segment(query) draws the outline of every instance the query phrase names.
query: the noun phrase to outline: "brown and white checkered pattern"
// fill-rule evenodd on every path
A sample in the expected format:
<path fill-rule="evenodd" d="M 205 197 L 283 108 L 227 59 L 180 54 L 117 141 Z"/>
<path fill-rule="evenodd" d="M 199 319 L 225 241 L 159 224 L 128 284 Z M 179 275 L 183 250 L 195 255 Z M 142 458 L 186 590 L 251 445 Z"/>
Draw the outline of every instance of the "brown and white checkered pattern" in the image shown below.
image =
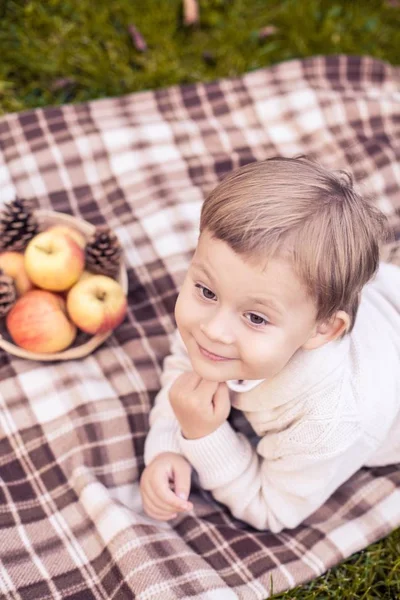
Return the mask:
<path fill-rule="evenodd" d="M 166 89 L 87 103 L 9 115 L 0 120 L 0 199 L 7 202 L 17 195 L 34 199 L 36 206 L 73 214 L 96 224 L 108 223 L 121 239 L 129 275 L 129 310 L 127 318 L 106 343 L 86 360 L 43 364 L 16 359 L 0 350 L 0 597 L 9 600 L 55 599 L 86 600 L 171 600 L 189 598 L 215 600 L 260 599 L 313 578 L 400 525 L 400 472 L 398 466 L 361 470 L 302 526 L 278 535 L 251 530 L 197 489 L 193 492 L 194 514 L 180 516 L 171 524 L 158 524 L 145 517 L 141 511 L 137 483 L 143 464 L 143 449 L 150 406 L 159 388 L 159 375 L 174 327 L 173 309 L 178 287 L 196 242 L 199 211 L 204 195 L 232 168 L 271 156 L 305 153 L 333 168 L 348 168 L 387 215 L 400 238 L 400 70 L 369 58 L 337 56 L 289 62 L 234 79 Z M 391 247 L 391 259 L 396 261 L 396 247 Z"/>

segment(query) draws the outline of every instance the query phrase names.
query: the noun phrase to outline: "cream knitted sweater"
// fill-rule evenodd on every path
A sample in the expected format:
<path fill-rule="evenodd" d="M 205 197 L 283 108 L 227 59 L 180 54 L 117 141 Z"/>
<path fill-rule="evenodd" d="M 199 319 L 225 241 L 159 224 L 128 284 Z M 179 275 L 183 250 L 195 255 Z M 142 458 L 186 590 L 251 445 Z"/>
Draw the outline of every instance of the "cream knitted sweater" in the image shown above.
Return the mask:
<path fill-rule="evenodd" d="M 234 516 L 261 530 L 268 529 L 274 532 L 295 527 L 322 505 L 338 487 L 363 466 L 376 466 L 400 462 L 400 269 L 393 265 L 382 264 L 375 279 L 364 288 L 356 323 L 351 333 L 341 340 L 329 343 L 317 350 L 297 352 L 280 374 L 270 381 L 264 380 L 248 391 L 231 393 L 232 406 L 242 411 L 256 434 L 253 440 L 234 430 L 228 421 L 211 434 L 201 439 L 189 440 L 183 438 L 168 399 L 169 388 L 180 373 L 192 368 L 179 334 L 175 334 L 171 355 L 165 359 L 162 386 L 150 417 L 151 428 L 145 444 L 145 464 L 162 452 L 171 451 L 184 455 L 196 470 L 203 488 L 211 491 L 215 499 L 229 507 Z"/>

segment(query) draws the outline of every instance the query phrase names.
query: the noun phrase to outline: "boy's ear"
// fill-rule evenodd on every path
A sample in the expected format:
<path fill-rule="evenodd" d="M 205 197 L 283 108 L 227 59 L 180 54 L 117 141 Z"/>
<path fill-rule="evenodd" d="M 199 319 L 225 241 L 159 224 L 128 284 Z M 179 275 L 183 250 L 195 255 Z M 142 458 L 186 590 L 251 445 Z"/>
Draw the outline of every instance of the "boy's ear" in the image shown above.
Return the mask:
<path fill-rule="evenodd" d="M 345 311 L 339 310 L 329 319 L 321 323 L 317 324 L 315 331 L 303 345 L 303 349 L 312 350 L 320 347 L 329 342 L 337 339 L 350 328 L 350 317 Z"/>

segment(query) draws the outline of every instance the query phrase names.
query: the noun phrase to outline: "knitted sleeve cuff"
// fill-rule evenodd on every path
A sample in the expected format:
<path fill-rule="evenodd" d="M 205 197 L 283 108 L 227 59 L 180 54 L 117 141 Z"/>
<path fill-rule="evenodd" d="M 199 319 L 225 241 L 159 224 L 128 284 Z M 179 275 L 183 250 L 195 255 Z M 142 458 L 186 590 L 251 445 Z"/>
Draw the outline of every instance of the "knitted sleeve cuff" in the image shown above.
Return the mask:
<path fill-rule="evenodd" d="M 165 419 L 161 420 L 161 419 L 152 426 L 146 438 L 144 454 L 144 461 L 146 466 L 158 455 L 167 452 L 172 452 L 182 454 L 179 442 L 179 427 L 177 421 L 173 419 Z"/>
<path fill-rule="evenodd" d="M 242 436 L 235 432 L 226 420 L 219 428 L 209 435 L 199 439 L 191 440 L 185 439 L 180 432 L 178 438 L 181 451 L 198 473 L 201 485 L 206 489 L 211 490 L 224 485 L 240 475 L 247 467 L 251 461 L 253 451 L 249 442 Z"/>

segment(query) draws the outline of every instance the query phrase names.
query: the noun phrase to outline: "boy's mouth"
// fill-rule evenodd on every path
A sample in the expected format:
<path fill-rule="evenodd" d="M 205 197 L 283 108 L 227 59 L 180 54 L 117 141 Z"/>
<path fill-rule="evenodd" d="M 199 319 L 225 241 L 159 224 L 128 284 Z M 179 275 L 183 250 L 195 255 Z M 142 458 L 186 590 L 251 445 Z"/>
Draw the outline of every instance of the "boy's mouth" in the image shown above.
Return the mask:
<path fill-rule="evenodd" d="M 235 359 L 222 356 L 212 353 L 207 350 L 198 344 L 199 349 L 202 355 L 207 358 L 214 361 L 226 361 L 235 360 Z"/>

